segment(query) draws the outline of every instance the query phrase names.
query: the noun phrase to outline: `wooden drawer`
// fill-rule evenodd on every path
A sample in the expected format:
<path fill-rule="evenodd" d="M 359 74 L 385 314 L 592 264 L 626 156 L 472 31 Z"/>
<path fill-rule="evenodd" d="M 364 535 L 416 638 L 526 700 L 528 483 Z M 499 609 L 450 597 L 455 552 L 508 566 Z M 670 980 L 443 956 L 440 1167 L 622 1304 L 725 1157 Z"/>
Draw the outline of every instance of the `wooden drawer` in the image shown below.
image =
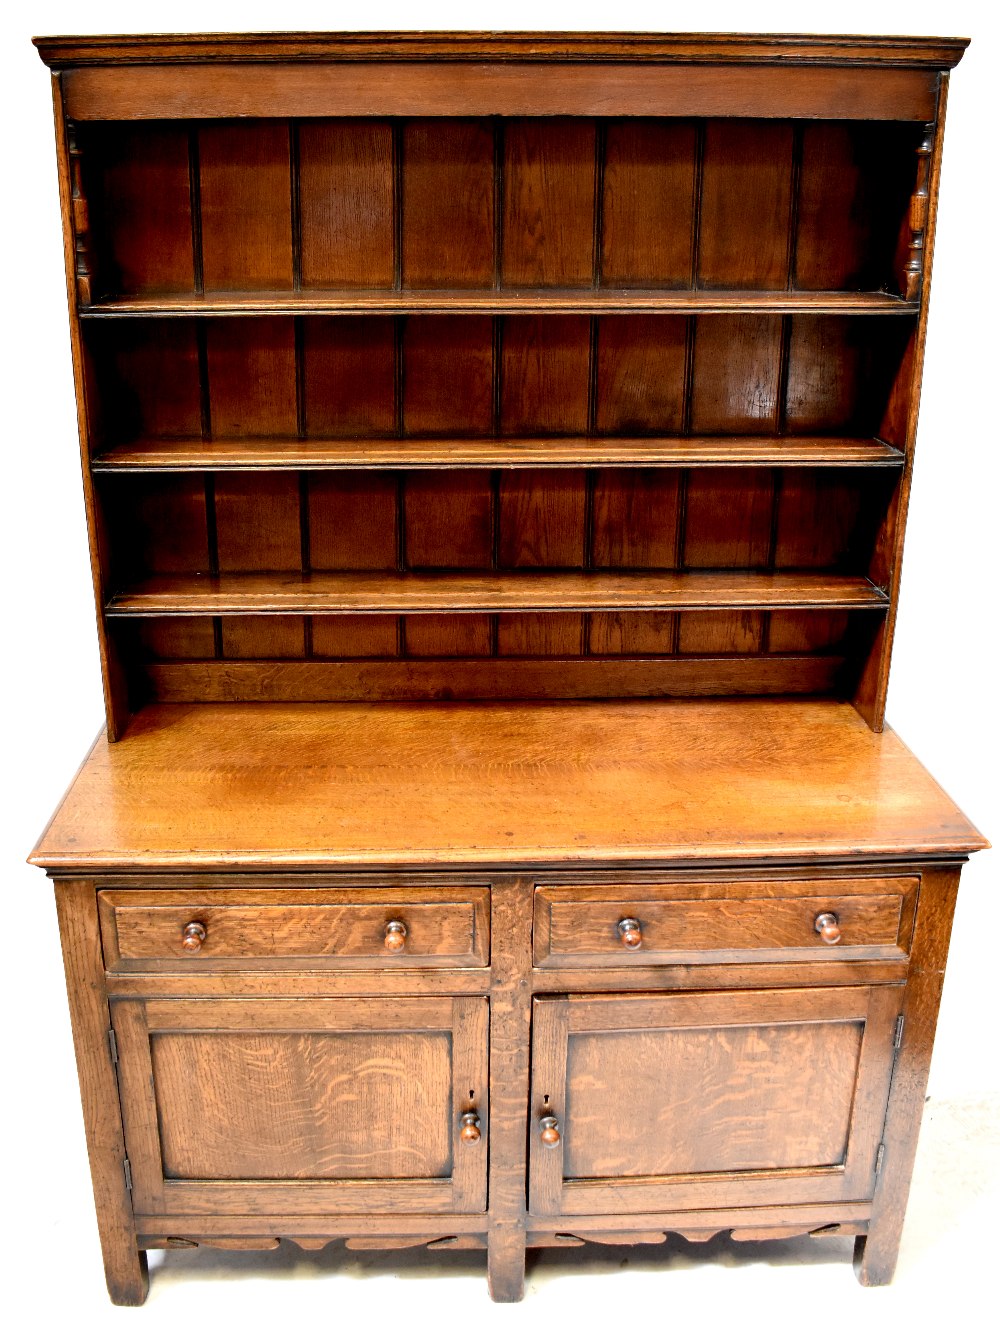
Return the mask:
<path fill-rule="evenodd" d="M 534 962 L 537 967 L 626 967 L 639 965 L 830 959 L 853 960 L 873 959 L 906 960 L 909 954 L 918 885 L 918 876 L 842 880 L 741 881 L 737 883 L 538 886 L 534 902 Z M 831 939 L 839 933 L 836 943 L 826 942 L 816 923 L 819 919 Z"/>
<path fill-rule="evenodd" d="M 269 968 L 335 961 L 338 967 L 394 966 L 475 967 L 489 965 L 489 888 L 336 889 L 102 890 L 98 896 L 106 968 L 110 971 L 153 969 L 179 963 L 192 969 L 252 965 Z"/>

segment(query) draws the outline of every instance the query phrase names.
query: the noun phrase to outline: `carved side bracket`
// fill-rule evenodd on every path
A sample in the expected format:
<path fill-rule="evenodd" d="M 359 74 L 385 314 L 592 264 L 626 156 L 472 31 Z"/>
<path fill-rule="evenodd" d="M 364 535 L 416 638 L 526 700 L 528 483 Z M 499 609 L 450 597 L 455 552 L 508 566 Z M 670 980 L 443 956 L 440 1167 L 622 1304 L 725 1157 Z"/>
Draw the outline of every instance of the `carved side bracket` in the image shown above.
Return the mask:
<path fill-rule="evenodd" d="M 921 141 L 917 149 L 917 174 L 915 188 L 910 200 L 909 215 L 910 238 L 908 258 L 904 266 L 905 289 L 904 294 L 906 300 L 913 301 L 918 298 L 923 276 L 925 255 L 925 236 L 929 215 L 931 157 L 934 149 L 935 123 L 926 123 Z"/>
<path fill-rule="evenodd" d="M 73 232 L 75 272 L 79 301 L 85 306 L 92 302 L 93 279 L 94 275 L 92 257 L 90 249 L 90 226 L 87 200 L 83 188 L 83 166 L 82 153 L 76 125 L 70 121 L 67 125 L 67 141 L 70 164 L 71 206 L 71 220 Z"/>

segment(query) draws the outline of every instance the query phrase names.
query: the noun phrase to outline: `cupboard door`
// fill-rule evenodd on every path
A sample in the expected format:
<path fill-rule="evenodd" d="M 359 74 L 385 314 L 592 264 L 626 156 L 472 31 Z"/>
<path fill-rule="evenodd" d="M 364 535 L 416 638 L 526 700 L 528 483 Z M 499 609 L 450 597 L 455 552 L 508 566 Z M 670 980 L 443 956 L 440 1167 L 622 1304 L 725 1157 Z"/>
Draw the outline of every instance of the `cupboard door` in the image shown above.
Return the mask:
<path fill-rule="evenodd" d="M 902 985 L 854 988 L 541 998 L 534 1001 L 530 1178 L 530 1206 L 532 1213 L 610 1213 L 862 1200 L 871 1197 L 891 1074 Z"/>
<path fill-rule="evenodd" d="M 121 999 L 112 1003 L 126 1144 L 136 1213 L 273 1213 L 482 1211 L 486 1201 L 488 1003 L 484 998 L 431 997 L 354 999 Z"/>

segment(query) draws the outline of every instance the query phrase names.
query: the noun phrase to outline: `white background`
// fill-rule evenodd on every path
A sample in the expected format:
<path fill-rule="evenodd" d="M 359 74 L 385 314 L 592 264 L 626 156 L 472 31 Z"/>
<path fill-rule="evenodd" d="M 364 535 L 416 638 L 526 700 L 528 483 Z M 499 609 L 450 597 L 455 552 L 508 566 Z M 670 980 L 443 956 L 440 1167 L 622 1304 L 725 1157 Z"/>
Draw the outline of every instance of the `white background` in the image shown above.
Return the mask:
<path fill-rule="evenodd" d="M 997 762 L 998 339 L 994 306 L 1000 277 L 997 199 L 997 10 L 987 3 L 845 2 L 823 6 L 794 3 L 605 3 L 510 0 L 501 3 L 217 3 L 33 3 L 7 3 L 3 18 L 4 204 L 2 353 L 4 437 L 4 741 L 0 870 L 5 895 L 3 1084 L 5 1300 L 10 1314 L 113 1314 L 104 1298 L 49 882 L 23 861 L 103 720 L 77 445 L 48 76 L 29 43 L 31 34 L 348 28 L 804 31 L 966 35 L 975 41 L 952 78 L 919 437 L 889 703 L 890 722 L 986 835 L 1000 841 Z M 930 1089 L 932 1096 L 897 1283 L 889 1291 L 863 1292 L 849 1275 L 847 1242 L 762 1246 L 548 1252 L 531 1276 L 524 1314 L 552 1307 L 683 1306 L 797 1308 L 821 1315 L 852 1305 L 880 1315 L 932 1313 L 959 1279 L 965 1313 L 992 1311 L 992 1299 L 968 1291 L 988 1274 L 988 1202 L 996 1219 L 1000 1070 L 995 1021 L 998 858 L 989 852 L 972 861 L 963 880 Z M 160 1267 L 147 1308 L 158 1314 L 270 1314 L 282 1304 L 305 1316 L 362 1304 L 371 1313 L 421 1309 L 487 1314 L 482 1258 L 415 1255 L 348 1257 L 335 1246 L 313 1261 L 285 1248 L 276 1256 L 176 1255 Z M 982 1101 L 993 1093 L 992 1127 Z"/>

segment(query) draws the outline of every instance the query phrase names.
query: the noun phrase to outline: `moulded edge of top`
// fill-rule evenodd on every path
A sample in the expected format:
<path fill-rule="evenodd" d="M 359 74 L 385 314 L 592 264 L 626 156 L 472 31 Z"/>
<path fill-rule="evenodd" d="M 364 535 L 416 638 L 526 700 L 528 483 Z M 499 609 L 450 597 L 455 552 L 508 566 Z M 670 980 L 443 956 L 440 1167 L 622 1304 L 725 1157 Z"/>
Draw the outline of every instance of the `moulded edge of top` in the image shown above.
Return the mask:
<path fill-rule="evenodd" d="M 953 68 L 969 44 L 968 38 L 823 34 L 727 33 L 391 32 L 253 32 L 245 33 L 153 34 L 34 37 L 41 58 L 52 70 L 87 65 L 206 63 L 246 63 L 277 61 L 419 61 L 601 62 L 803 64 Z"/>

